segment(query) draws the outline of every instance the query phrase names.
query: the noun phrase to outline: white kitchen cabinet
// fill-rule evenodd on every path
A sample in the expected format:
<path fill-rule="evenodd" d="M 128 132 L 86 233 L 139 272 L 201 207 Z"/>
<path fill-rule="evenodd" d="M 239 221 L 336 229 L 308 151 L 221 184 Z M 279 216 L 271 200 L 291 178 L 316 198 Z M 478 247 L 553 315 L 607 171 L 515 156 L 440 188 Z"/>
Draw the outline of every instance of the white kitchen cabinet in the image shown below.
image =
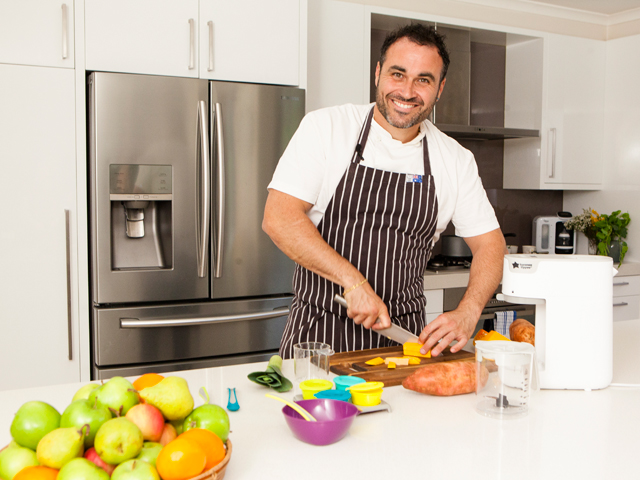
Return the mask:
<path fill-rule="evenodd" d="M 71 69 L 10 65 L 0 65 L 0 75 L 3 87 L 0 91 L 0 156 L 3 168 L 3 186 L 0 190 L 0 256 L 0 336 L 2 343 L 0 350 L 0 390 L 23 388 L 80 381 L 78 309 L 77 279 L 68 278 L 77 267 L 76 216 L 76 184 L 75 71 Z M 66 211 L 70 218 L 67 226 Z"/>
<path fill-rule="evenodd" d="M 49 0 L 32 0 L 30 1 L 10 1 L 2 2 L 2 12 L 0 16 L 0 63 L 70 68 L 74 69 L 74 0 L 55 1 Z"/>
<path fill-rule="evenodd" d="M 543 86 L 543 107 L 539 138 L 510 140 L 505 141 L 504 164 L 504 188 L 575 190 L 596 190 L 602 187 L 603 161 L 605 72 L 605 41 L 550 34 L 544 37 Z M 527 92 L 521 90 L 510 93 L 526 98 Z"/>
<path fill-rule="evenodd" d="M 299 0 L 245 0 L 241 2 L 231 2 L 227 0 L 200 0 L 200 78 L 205 78 L 218 80 L 287 85 L 299 85 L 300 31 L 300 7 Z"/>
<path fill-rule="evenodd" d="M 92 71 L 107 71 L 189 77 L 198 77 L 198 0 L 109 0 L 85 0 L 85 29 L 86 69 Z"/>
<path fill-rule="evenodd" d="M 619 321 L 635 319 L 639 318 L 640 312 L 640 276 L 636 275 L 630 276 L 616 276 L 613 280 L 613 321 Z"/>
<path fill-rule="evenodd" d="M 435 290 L 424 290 L 424 295 L 427 301 L 426 308 L 426 320 L 427 324 L 434 320 L 443 313 L 443 305 L 444 289 L 437 289 Z"/>

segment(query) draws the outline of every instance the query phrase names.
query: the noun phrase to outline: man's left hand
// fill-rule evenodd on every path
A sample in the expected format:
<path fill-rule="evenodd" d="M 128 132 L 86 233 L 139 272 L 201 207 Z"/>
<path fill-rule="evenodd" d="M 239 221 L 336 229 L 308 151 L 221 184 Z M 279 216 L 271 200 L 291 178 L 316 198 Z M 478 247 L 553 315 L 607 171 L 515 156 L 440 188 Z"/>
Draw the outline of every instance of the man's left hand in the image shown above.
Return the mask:
<path fill-rule="evenodd" d="M 433 357 L 440 354 L 452 341 L 457 340 L 457 344 L 451 347 L 451 352 L 454 353 L 462 349 L 471 337 L 475 328 L 477 321 L 474 315 L 458 309 L 441 314 L 424 328 L 419 337 L 419 342 L 424 344 L 422 350 L 426 352 L 430 350 Z"/>

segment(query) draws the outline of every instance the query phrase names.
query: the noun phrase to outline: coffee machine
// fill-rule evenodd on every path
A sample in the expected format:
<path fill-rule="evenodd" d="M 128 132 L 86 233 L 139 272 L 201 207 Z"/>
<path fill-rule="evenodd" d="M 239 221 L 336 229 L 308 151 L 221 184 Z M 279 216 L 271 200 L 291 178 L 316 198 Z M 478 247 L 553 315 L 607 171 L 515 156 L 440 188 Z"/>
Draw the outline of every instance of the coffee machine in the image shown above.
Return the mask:
<path fill-rule="evenodd" d="M 557 216 L 538 216 L 534 218 L 532 228 L 532 244 L 535 245 L 537 253 L 559 254 L 575 254 L 577 245 L 577 236 L 575 231 L 568 230 L 564 224 L 573 216 L 568 212 L 558 212 Z"/>
<path fill-rule="evenodd" d="M 613 277 L 617 272 L 613 267 L 612 258 L 603 256 L 571 255 L 508 254 L 504 256 L 502 287 L 502 294 L 498 294 L 498 299 L 517 304 L 532 304 L 536 305 L 535 322 L 535 338 L 536 360 L 540 389 L 599 389 L 607 387 L 611 383 L 613 372 L 613 329 L 612 325 L 613 303 Z"/>

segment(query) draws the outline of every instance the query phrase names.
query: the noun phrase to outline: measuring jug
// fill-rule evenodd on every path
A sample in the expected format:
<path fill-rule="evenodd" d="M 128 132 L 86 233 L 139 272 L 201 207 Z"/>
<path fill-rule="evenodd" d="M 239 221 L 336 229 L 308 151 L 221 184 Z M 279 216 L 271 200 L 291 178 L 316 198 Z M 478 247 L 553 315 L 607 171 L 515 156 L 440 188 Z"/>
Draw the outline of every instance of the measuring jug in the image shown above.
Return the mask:
<path fill-rule="evenodd" d="M 477 341 L 475 346 L 476 350 L 476 411 L 483 415 L 495 418 L 515 418 L 527 415 L 533 374 L 535 348 L 528 343 L 504 341 Z"/>
<path fill-rule="evenodd" d="M 335 353 L 328 344 L 317 342 L 306 342 L 294 345 L 294 367 L 295 383 L 298 391 L 300 382 L 311 379 L 319 379 L 328 380 L 330 363 L 330 356 Z"/>

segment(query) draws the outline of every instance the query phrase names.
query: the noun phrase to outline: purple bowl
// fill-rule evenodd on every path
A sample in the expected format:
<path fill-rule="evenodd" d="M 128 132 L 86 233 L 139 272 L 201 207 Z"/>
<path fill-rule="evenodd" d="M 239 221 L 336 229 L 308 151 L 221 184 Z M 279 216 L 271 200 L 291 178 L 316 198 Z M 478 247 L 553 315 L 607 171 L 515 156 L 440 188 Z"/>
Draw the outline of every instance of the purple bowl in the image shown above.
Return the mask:
<path fill-rule="evenodd" d="M 294 436 L 303 442 L 315 445 L 327 445 L 337 442 L 345 436 L 359 410 L 355 405 L 343 401 L 328 399 L 315 399 L 311 400 L 303 400 L 295 402 L 317 418 L 317 422 L 307 421 L 297 412 L 287 405 L 282 410 L 286 421 Z"/>

